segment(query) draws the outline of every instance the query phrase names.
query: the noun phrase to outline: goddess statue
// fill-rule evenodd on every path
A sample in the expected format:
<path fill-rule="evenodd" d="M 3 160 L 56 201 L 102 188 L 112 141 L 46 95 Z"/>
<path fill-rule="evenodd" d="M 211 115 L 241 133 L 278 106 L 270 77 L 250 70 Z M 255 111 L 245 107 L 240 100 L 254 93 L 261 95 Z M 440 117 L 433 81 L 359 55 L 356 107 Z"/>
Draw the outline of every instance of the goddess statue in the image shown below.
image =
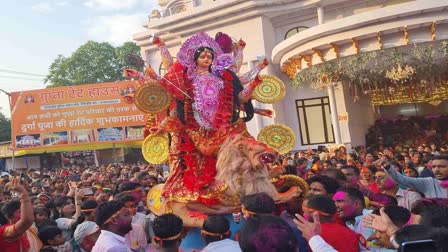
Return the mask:
<path fill-rule="evenodd" d="M 185 41 L 177 55 L 177 61 L 174 62 L 165 47 L 163 41 L 158 38 L 154 41 L 160 47 L 164 63 L 169 69 L 162 79 L 152 73 L 148 74 L 160 82 L 174 99 L 170 112 L 151 132 L 157 134 L 164 132 L 171 133 L 169 157 L 170 173 L 162 192 L 170 209 L 183 218 L 186 226 L 200 226 L 205 217 L 191 218 L 191 210 L 204 214 L 219 214 L 232 213 L 239 204 L 239 196 L 265 191 L 279 201 L 285 201 L 300 194 L 301 190 L 294 188 L 283 194 L 278 194 L 270 181 L 270 176 L 283 169 L 273 165 L 277 157 L 277 152 L 266 145 L 258 142 L 248 133 L 245 123 L 253 118 L 255 110 L 251 102 L 252 92 L 262 82 L 257 73 L 269 64 L 265 58 L 254 69 L 240 78 L 231 69 L 239 70 L 241 59 L 236 64 L 232 54 L 224 53 L 218 43 L 205 33 L 200 33 Z M 240 79 L 248 83 L 244 87 Z M 237 50 L 242 50 L 243 46 L 239 46 Z M 242 52 L 236 55 L 242 58 Z"/>

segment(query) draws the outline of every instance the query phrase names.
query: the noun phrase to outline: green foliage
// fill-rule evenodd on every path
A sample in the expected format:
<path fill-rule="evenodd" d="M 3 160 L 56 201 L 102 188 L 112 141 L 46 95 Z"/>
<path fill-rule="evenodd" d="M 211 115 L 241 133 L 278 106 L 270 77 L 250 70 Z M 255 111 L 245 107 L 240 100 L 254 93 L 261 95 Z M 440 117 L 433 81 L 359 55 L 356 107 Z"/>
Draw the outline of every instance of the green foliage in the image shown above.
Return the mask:
<path fill-rule="evenodd" d="M 6 118 L 4 114 L 0 112 L 0 142 L 9 141 L 11 141 L 11 123 L 10 119 Z"/>
<path fill-rule="evenodd" d="M 126 66 L 125 56 L 128 54 L 140 55 L 140 49 L 134 42 L 127 42 L 121 46 L 116 48 L 105 42 L 101 43 L 89 41 L 77 49 L 70 57 L 58 56 L 51 65 L 49 69 L 49 75 L 45 78 L 45 83 L 51 83 L 46 87 L 52 87 L 67 86 L 94 83 L 119 81 L 125 79 L 122 74 L 122 68 Z"/>

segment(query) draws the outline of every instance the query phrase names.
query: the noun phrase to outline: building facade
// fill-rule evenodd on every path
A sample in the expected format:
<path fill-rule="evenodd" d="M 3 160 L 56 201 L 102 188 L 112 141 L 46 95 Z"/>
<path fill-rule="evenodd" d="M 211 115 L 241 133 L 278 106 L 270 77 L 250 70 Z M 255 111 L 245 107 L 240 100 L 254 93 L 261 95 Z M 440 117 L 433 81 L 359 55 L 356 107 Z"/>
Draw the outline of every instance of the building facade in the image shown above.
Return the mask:
<path fill-rule="evenodd" d="M 179 50 L 181 43 L 194 34 L 203 31 L 212 36 L 221 31 L 226 33 L 236 40 L 242 38 L 247 44 L 244 54 L 244 61 L 241 73 L 251 69 L 262 55 L 268 57 L 272 62 L 262 73 L 272 74 L 283 80 L 287 88 L 287 92 L 283 101 L 272 105 L 262 104 L 255 102 L 255 106 L 261 108 L 273 108 L 276 115 L 274 119 L 257 116 L 248 124 L 249 130 L 254 137 L 265 126 L 275 123 L 287 125 L 296 132 L 297 138 L 294 150 L 314 148 L 318 145 L 341 143 L 354 146 L 365 143 L 365 135 L 369 126 L 382 115 L 379 106 L 373 106 L 368 96 L 356 100 L 351 88 L 340 82 L 331 82 L 323 88 L 315 89 L 308 85 L 292 86 L 292 81 L 302 70 L 326 62 L 381 49 L 399 47 L 415 43 L 421 43 L 447 39 L 448 35 L 448 0 L 417 0 L 413 1 L 397 0 L 272 0 L 159 0 L 160 10 L 153 10 L 148 16 L 148 21 L 144 26 L 148 30 L 134 35 L 134 39 L 141 48 L 144 59 L 155 69 L 162 65 L 158 48 L 151 44 L 150 37 L 154 35 L 162 37 L 173 56 Z M 444 101 L 438 109 L 447 111 L 447 105 Z M 436 31 L 432 32 L 436 24 Z"/>

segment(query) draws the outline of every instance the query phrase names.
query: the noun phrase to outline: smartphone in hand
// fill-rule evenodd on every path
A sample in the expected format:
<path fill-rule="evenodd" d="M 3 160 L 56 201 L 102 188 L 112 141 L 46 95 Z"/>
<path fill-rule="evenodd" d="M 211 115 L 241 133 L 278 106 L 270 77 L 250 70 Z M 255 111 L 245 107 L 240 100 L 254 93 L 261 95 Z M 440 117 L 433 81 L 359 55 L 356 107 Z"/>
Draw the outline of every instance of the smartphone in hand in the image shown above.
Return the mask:
<path fill-rule="evenodd" d="M 79 191 L 81 193 L 85 196 L 92 195 L 94 194 L 92 188 L 90 187 L 86 187 L 88 188 L 80 188 Z"/>

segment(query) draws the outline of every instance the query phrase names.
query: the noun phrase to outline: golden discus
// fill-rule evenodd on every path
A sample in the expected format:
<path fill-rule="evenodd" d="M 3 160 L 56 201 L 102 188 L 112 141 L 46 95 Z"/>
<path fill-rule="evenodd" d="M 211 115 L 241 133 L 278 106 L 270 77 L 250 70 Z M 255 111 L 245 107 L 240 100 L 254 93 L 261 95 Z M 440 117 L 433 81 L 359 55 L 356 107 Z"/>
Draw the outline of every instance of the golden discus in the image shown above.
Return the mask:
<path fill-rule="evenodd" d="M 172 98 L 167 91 L 165 87 L 164 87 L 158 82 L 154 80 L 151 80 L 138 88 L 134 97 L 134 101 L 137 107 L 142 111 L 146 113 L 152 114 L 156 114 L 161 112 L 167 109 L 171 105 Z"/>
<path fill-rule="evenodd" d="M 253 98 L 262 103 L 268 104 L 272 104 L 281 101 L 284 97 L 286 93 L 286 88 L 284 83 L 280 79 L 275 76 L 271 75 L 261 75 L 262 81 L 255 89 L 253 94 Z"/>
<path fill-rule="evenodd" d="M 274 149 L 281 154 L 287 153 L 289 151 L 294 147 L 296 141 L 296 137 L 293 131 L 289 127 L 282 125 L 278 124 L 274 124 L 265 127 L 261 129 L 257 137 L 258 141 L 266 144 L 270 147 Z"/>
<path fill-rule="evenodd" d="M 158 135 L 151 134 L 146 137 L 142 145 L 142 153 L 145 160 L 152 164 L 160 164 L 164 163 L 168 160 L 169 152 L 169 139 L 167 134 L 156 134 Z"/>

